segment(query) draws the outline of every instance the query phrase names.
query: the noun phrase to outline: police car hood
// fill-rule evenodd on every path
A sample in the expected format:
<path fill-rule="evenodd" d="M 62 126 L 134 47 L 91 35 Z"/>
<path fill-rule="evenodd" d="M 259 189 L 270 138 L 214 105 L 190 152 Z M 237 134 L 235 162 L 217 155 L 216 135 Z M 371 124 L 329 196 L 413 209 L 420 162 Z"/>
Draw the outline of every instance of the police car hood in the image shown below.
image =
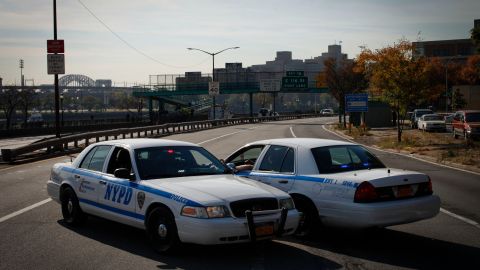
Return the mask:
<path fill-rule="evenodd" d="M 386 168 L 380 168 L 378 169 L 369 169 L 352 171 L 340 173 L 332 174 L 331 175 L 327 174 L 321 176 L 336 182 L 337 184 L 349 186 L 356 186 L 361 183 L 365 181 L 370 182 L 373 186 L 378 187 L 395 186 L 399 185 L 414 184 L 423 182 L 427 182 L 429 179 L 427 175 L 418 172 L 398 169 Z"/>
<path fill-rule="evenodd" d="M 290 196 L 282 191 L 265 184 L 259 182 L 248 180 L 232 175 L 207 175 L 205 176 L 193 176 L 174 178 L 169 178 L 143 181 L 143 184 L 150 187 L 168 192 L 205 205 L 228 202 L 245 199 L 254 198 L 266 198 L 277 197 L 286 198 Z"/>

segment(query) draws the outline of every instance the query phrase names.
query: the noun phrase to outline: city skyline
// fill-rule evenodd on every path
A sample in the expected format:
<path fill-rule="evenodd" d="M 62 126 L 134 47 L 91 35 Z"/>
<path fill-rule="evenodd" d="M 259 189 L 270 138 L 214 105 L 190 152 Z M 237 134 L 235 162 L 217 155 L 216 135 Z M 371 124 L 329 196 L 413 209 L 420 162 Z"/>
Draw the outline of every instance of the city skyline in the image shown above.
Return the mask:
<path fill-rule="evenodd" d="M 277 51 L 292 51 L 294 59 L 309 59 L 320 55 L 327 50 L 328 45 L 341 43 L 343 52 L 354 58 L 363 46 L 374 49 L 389 45 L 402 38 L 410 40 L 443 40 L 468 38 L 480 5 L 479 1 L 373 1 L 343 1 L 339 3 L 328 1 L 301 1 L 293 5 L 287 1 L 238 2 L 232 1 L 160 1 L 146 0 L 138 2 L 114 1 L 69 0 L 57 1 L 58 23 L 58 39 L 65 39 L 66 74 L 83 74 L 95 79 L 111 79 L 115 82 L 146 83 L 150 74 L 182 74 L 187 71 L 211 72 L 211 57 L 198 51 L 187 51 L 187 46 L 214 52 L 234 45 L 241 49 L 226 51 L 216 57 L 215 66 L 219 68 L 224 66 L 226 62 L 242 62 L 244 66 L 258 65 L 274 58 Z M 26 79 L 34 79 L 36 84 L 51 84 L 54 77 L 46 73 L 46 39 L 53 39 L 52 0 L 26 1 L 1 0 L 0 5 L 0 75 L 5 85 L 20 82 L 19 59 L 26 61 L 23 71 Z"/>

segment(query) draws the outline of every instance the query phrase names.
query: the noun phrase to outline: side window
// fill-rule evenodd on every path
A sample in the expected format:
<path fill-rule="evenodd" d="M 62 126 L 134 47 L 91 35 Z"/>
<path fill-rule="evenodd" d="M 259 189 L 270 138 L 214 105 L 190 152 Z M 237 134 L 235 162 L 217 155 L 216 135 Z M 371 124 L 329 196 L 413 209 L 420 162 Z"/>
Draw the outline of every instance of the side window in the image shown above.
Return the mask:
<path fill-rule="evenodd" d="M 126 149 L 120 147 L 116 147 L 113 152 L 110 158 L 107 169 L 107 173 L 112 174 L 114 174 L 115 170 L 120 168 L 124 168 L 131 171 L 132 167 L 129 151 Z"/>
<path fill-rule="evenodd" d="M 280 172 L 285 173 L 293 173 L 294 171 L 294 165 L 295 161 L 294 157 L 294 153 L 293 149 L 290 148 L 286 154 L 284 159 L 282 165 Z"/>
<path fill-rule="evenodd" d="M 228 160 L 228 162 L 232 162 L 236 165 L 240 165 L 244 164 L 246 160 L 249 160 L 255 163 L 258 157 L 262 151 L 264 147 L 264 145 L 260 145 L 256 146 L 253 146 L 245 150 L 240 150 L 240 152 L 235 154 L 232 159 Z"/>
<path fill-rule="evenodd" d="M 80 166 L 82 168 L 97 171 L 102 171 L 105 160 L 111 148 L 111 146 L 98 146 L 91 150 L 87 155 Z"/>
<path fill-rule="evenodd" d="M 263 158 L 262 162 L 259 168 L 260 171 L 269 171 L 280 172 L 281 170 L 283 161 L 289 149 L 289 147 L 272 145 L 268 150 Z"/>

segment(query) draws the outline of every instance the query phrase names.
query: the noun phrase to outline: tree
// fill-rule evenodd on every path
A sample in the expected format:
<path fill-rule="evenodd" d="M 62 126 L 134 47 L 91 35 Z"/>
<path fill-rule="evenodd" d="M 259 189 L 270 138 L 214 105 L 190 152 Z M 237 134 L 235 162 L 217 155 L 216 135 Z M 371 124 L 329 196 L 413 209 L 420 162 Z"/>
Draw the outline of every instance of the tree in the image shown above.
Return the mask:
<path fill-rule="evenodd" d="M 36 96 L 34 91 L 29 89 L 23 89 L 23 90 L 19 92 L 19 106 L 21 107 L 24 114 L 24 122 L 25 126 L 27 124 L 28 116 L 28 110 L 35 105 L 36 101 Z"/>
<path fill-rule="evenodd" d="M 10 129 L 12 117 L 18 104 L 19 104 L 20 100 L 17 90 L 12 88 L 2 88 L 4 89 L 0 89 L 0 108 L 4 114 L 4 115 L 6 119 L 6 130 Z"/>
<path fill-rule="evenodd" d="M 477 28 L 473 28 L 471 31 L 471 38 L 474 43 L 476 46 L 477 52 L 480 53 L 480 29 L 478 26 Z"/>
<path fill-rule="evenodd" d="M 414 48 L 411 42 L 401 39 L 399 43 L 373 51 L 369 49 L 364 48 L 358 58 L 359 68 L 368 71 L 371 89 L 378 94 L 382 100 L 388 103 L 398 116 L 397 127 L 397 141 L 401 142 L 403 128 L 403 124 L 408 108 L 413 104 L 419 103 L 427 98 L 427 93 L 431 88 L 432 84 L 429 78 L 431 74 L 432 67 L 428 59 L 421 57 L 414 57 Z"/>
<path fill-rule="evenodd" d="M 467 104 L 467 103 L 463 95 L 460 91 L 460 89 L 456 88 L 452 95 L 452 110 L 454 111 L 464 108 Z"/>
<path fill-rule="evenodd" d="M 356 60 L 348 60 L 338 61 L 332 57 L 324 61 L 325 67 L 325 75 L 326 83 L 331 93 L 338 102 L 339 104 L 339 124 L 342 120 L 341 118 L 343 114 L 343 122 L 345 126 L 345 95 L 349 93 L 356 93 L 361 92 L 366 88 L 367 84 L 366 79 L 364 74 L 364 70 L 355 68 L 358 64 Z"/>
<path fill-rule="evenodd" d="M 474 55 L 469 57 L 465 65 L 460 69 L 459 74 L 459 81 L 458 83 L 470 85 L 479 85 L 480 83 L 480 55 Z"/>

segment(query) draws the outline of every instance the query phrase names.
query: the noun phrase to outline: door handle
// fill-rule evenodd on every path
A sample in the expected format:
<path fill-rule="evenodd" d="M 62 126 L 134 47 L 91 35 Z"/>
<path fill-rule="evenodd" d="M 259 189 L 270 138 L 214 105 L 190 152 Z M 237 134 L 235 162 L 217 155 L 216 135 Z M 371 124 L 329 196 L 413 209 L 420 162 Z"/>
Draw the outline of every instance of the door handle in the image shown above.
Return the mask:
<path fill-rule="evenodd" d="M 107 183 L 106 181 L 101 180 L 100 179 L 99 184 L 104 185 L 108 184 Z"/>
<path fill-rule="evenodd" d="M 74 175 L 74 178 L 79 179 L 81 177 L 78 175 Z"/>
<path fill-rule="evenodd" d="M 278 182 L 278 183 L 282 184 L 286 184 L 290 181 L 286 180 L 281 180 L 279 181 Z"/>

